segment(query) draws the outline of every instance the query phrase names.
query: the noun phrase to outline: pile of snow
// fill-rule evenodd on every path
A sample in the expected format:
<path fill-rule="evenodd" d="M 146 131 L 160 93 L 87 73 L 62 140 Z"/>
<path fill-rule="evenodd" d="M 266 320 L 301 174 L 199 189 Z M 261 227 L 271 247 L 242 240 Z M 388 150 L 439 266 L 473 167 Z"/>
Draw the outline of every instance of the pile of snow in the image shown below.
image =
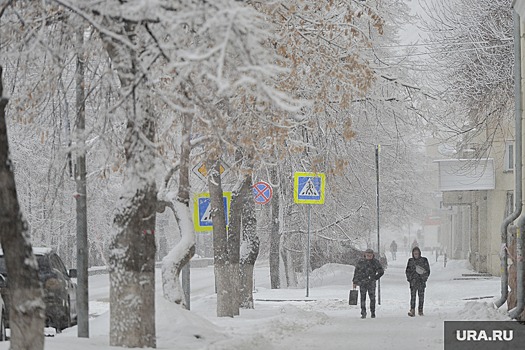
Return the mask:
<path fill-rule="evenodd" d="M 319 287 L 329 285 L 341 285 L 350 286 L 352 283 L 352 278 L 355 270 L 354 266 L 334 263 L 330 263 L 324 265 L 317 269 L 313 270 L 310 274 L 309 279 L 310 279 L 309 284 L 312 287 Z M 305 289 L 306 283 L 304 276 L 301 276 L 298 282 L 298 286 Z"/>
<path fill-rule="evenodd" d="M 458 312 L 459 319 L 462 320 L 490 321 L 507 321 L 511 320 L 504 308 L 495 309 L 493 302 L 470 301 L 465 304 L 463 309 Z"/>

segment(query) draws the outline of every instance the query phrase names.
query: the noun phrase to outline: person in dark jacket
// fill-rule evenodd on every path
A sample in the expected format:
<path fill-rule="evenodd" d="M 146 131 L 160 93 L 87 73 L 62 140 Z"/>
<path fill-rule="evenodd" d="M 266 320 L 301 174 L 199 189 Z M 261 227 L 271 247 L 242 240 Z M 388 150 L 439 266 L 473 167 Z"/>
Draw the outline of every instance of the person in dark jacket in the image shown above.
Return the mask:
<path fill-rule="evenodd" d="M 414 317 L 415 315 L 416 291 L 418 295 L 418 315 L 423 316 L 424 295 L 426 286 L 426 282 L 430 274 L 430 267 L 426 257 L 422 257 L 420 248 L 416 246 L 412 250 L 412 258 L 409 258 L 406 269 L 406 278 L 410 285 L 410 291 L 411 295 L 409 316 Z"/>
<path fill-rule="evenodd" d="M 397 246 L 397 244 L 395 240 L 393 240 L 390 245 L 390 249 L 392 256 L 392 260 L 396 260 Z"/>
<path fill-rule="evenodd" d="M 367 249 L 364 254 L 364 259 L 361 259 L 356 265 L 353 278 L 353 289 L 358 285 L 360 288 L 361 318 L 366 318 L 366 294 L 368 293 L 370 300 L 370 307 L 371 317 L 375 319 L 375 305 L 376 301 L 375 297 L 376 281 L 384 274 L 384 270 L 380 262 L 375 258 L 373 249 Z"/>

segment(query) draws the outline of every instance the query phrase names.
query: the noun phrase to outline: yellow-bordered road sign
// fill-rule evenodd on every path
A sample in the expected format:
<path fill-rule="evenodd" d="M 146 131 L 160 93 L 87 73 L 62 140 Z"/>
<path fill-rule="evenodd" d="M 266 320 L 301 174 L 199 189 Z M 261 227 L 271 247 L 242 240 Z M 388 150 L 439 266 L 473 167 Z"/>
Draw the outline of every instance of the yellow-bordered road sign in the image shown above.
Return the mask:
<path fill-rule="evenodd" d="M 200 232 L 213 230 L 213 226 L 211 214 L 211 204 L 210 195 L 207 191 L 202 193 L 199 193 L 194 196 L 194 213 L 193 211 L 194 221 L 193 219 L 195 231 Z M 223 198 L 224 208 L 225 214 L 226 224 L 228 227 L 228 221 L 230 208 L 231 198 L 231 192 L 223 192 Z"/>
<path fill-rule="evenodd" d="M 325 186 L 326 182 L 324 173 L 302 172 L 294 172 L 294 202 L 301 204 L 323 204 L 325 199 Z"/>
<path fill-rule="evenodd" d="M 207 181 L 207 175 L 208 173 L 205 162 L 203 162 L 194 166 L 192 170 L 199 178 L 205 182 Z M 227 168 L 229 168 L 227 164 L 221 160 L 219 171 L 221 175 L 229 169 Z"/>

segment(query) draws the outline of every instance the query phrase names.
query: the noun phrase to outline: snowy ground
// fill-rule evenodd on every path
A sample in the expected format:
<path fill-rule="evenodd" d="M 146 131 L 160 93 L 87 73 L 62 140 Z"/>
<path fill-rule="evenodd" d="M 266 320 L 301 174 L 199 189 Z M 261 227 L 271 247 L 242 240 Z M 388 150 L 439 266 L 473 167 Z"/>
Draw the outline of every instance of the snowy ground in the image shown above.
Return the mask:
<path fill-rule="evenodd" d="M 157 349 L 302 349 L 402 349 L 410 348 L 425 349 L 443 349 L 443 329 L 445 320 L 509 320 L 505 306 L 498 310 L 493 308 L 492 301 L 499 297 L 500 283 L 499 278 L 490 278 L 470 280 L 461 279 L 463 274 L 473 272 L 468 270 L 464 261 L 449 261 L 445 269 L 441 258 L 436 264 L 428 254 L 432 272 L 426 289 L 425 316 L 407 317 L 409 306 L 409 291 L 404 272 L 407 256 L 400 254 L 397 261 L 391 261 L 381 282 L 381 304 L 376 308 L 377 319 L 360 319 L 359 306 L 348 306 L 347 299 L 354 267 L 335 264 L 327 265 L 313 272 L 310 281 L 310 298 L 305 298 L 305 288 L 269 290 L 269 267 L 263 263 L 256 267 L 255 278 L 255 310 L 241 310 L 241 315 L 234 318 L 219 318 L 215 316 L 216 305 L 213 282 L 213 267 L 191 269 L 191 311 L 181 310 L 162 299 L 160 283 L 157 289 Z M 90 276 L 90 335 L 90 339 L 78 339 L 76 326 L 55 336 L 46 338 L 46 348 L 55 350 L 114 349 L 109 346 L 109 288 L 107 275 Z M 0 350 L 9 348 L 9 342 L 0 343 Z M 156 281 L 160 282 L 160 273 Z"/>

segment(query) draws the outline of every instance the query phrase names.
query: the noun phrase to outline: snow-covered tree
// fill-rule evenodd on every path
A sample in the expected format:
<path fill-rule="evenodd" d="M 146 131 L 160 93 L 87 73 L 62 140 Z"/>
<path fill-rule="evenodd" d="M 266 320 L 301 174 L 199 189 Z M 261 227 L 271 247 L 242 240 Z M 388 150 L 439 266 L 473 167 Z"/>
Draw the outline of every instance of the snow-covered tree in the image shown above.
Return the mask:
<path fill-rule="evenodd" d="M 470 146 L 477 149 L 476 157 L 486 157 L 490 151 L 490 145 L 495 134 L 502 129 L 512 115 L 513 101 L 513 67 L 514 61 L 512 41 L 513 26 L 511 0 L 482 1 L 466 0 L 455 0 L 446 2 L 430 1 L 422 4 L 426 19 L 422 23 L 423 30 L 427 32 L 427 42 L 429 62 L 425 82 L 435 90 L 435 94 L 448 103 L 441 104 L 434 110 L 435 116 L 433 121 L 440 136 L 450 143 L 459 143 L 464 146 L 471 142 L 479 143 L 479 135 L 486 139 L 484 143 Z"/>
<path fill-rule="evenodd" d="M 6 118 L 6 106 L 9 100 L 3 95 L 2 68 L 0 65 L 0 200 L 0 241 L 4 253 L 6 266 L 9 276 L 10 313 L 11 345 L 13 349 L 27 350 L 32 349 L 44 349 L 44 341 L 45 305 L 43 301 L 43 294 L 38 275 L 38 264 L 32 250 L 28 229 L 27 222 L 24 218 L 19 204 L 12 163 L 10 157 Z"/>
<path fill-rule="evenodd" d="M 414 107 L 415 96 L 426 98 L 422 91 L 411 83 L 407 72 L 400 63 L 389 59 L 394 49 L 387 48 L 398 40 L 395 26 L 408 17 L 408 7 L 401 1 L 385 4 L 378 1 L 347 3 L 338 1 L 325 4 L 314 2 L 288 2 L 267 9 L 281 25 L 279 34 L 283 39 L 275 43 L 279 52 L 290 60 L 290 75 L 282 84 L 287 89 L 313 101 L 313 106 L 301 110 L 302 124 L 295 128 L 276 158 L 284 158 L 287 162 L 279 162 L 276 173 L 280 175 L 271 181 L 278 185 L 282 213 L 263 223 L 272 227 L 283 235 L 271 233 L 269 237 L 279 237 L 285 251 L 292 252 L 287 261 L 293 260 L 302 265 L 304 252 L 306 237 L 306 208 L 292 204 L 293 172 L 298 171 L 318 171 L 327 173 L 327 201 L 313 210 L 314 239 L 326 242 L 322 246 L 334 245 L 342 249 L 342 242 L 355 244 L 365 243 L 375 226 L 375 168 L 374 149 L 376 144 L 382 144 L 382 173 L 389 175 L 382 178 L 381 185 L 388 195 L 382 198 L 382 223 L 400 222 L 400 215 L 408 220 L 418 204 L 414 202 L 417 157 L 413 147 L 419 142 L 417 131 L 421 124 Z M 269 259 L 274 262 L 272 286 L 278 282 L 278 258 Z M 270 238 L 270 242 L 263 241 L 265 247 L 271 246 L 276 239 Z"/>

